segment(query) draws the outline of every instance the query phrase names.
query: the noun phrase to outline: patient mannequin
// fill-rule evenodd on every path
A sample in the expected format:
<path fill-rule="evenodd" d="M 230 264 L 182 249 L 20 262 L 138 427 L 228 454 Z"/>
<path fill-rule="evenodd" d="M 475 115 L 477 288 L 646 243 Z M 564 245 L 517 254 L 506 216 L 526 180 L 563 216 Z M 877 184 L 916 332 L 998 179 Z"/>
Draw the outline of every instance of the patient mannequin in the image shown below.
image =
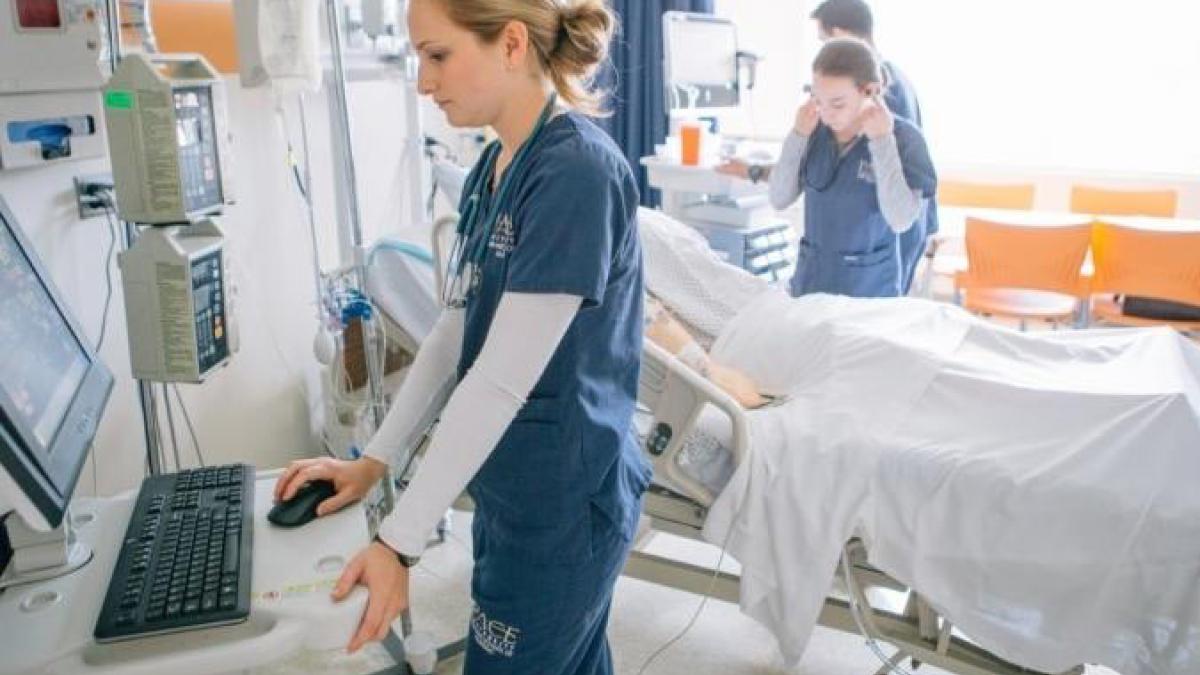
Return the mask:
<path fill-rule="evenodd" d="M 672 317 L 665 307 L 653 297 L 647 296 L 645 308 L 646 322 L 646 337 L 676 357 L 682 362 L 708 379 L 746 408 L 750 409 L 759 407 L 767 403 L 768 399 L 759 393 L 755 383 L 743 373 L 713 361 L 710 357 L 681 323 Z"/>

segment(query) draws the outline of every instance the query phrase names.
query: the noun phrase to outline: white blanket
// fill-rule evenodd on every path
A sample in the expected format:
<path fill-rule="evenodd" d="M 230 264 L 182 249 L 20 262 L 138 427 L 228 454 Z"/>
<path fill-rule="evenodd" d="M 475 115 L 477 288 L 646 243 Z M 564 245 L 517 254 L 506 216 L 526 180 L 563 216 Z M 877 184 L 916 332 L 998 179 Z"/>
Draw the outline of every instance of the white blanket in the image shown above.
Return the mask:
<path fill-rule="evenodd" d="M 1025 335 L 984 323 L 953 307 L 916 300 L 856 300 L 825 295 L 796 299 L 768 292 L 735 317 L 714 345 L 714 356 L 792 399 L 785 405 L 751 413 L 752 452 L 710 511 L 704 534 L 712 543 L 725 543 L 742 565 L 741 608 L 773 630 L 788 661 L 799 660 L 820 610 L 845 541 L 863 536 L 873 564 L 920 592 L 982 646 L 1024 666 L 1056 673 L 1084 662 L 1107 665 L 1126 675 L 1196 673 L 1200 664 L 1200 349 L 1170 331 L 1094 331 Z"/>

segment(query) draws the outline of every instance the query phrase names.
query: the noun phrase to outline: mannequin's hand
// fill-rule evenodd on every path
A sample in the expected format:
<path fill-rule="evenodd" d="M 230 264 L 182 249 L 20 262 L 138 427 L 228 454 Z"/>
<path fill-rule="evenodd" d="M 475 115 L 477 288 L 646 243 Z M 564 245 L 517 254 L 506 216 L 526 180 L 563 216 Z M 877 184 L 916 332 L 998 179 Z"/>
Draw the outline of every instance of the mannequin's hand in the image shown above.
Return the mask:
<path fill-rule="evenodd" d="M 731 159 L 715 167 L 715 170 L 719 173 L 743 179 L 744 180 L 749 180 L 749 164 L 742 160 L 738 159 Z"/>

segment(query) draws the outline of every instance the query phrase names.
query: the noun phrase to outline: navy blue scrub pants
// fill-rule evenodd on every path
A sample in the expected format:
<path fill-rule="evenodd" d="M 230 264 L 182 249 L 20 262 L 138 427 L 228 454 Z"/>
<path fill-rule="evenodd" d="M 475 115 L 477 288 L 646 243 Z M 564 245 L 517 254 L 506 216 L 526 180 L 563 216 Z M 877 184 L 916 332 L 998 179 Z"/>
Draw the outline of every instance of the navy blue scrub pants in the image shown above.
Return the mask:
<path fill-rule="evenodd" d="M 472 580 L 472 594 L 475 604 L 470 621 L 464 675 L 610 675 L 614 672 L 606 632 L 613 590 L 632 543 L 623 539 L 615 529 L 604 527 L 593 538 L 591 559 L 581 563 L 536 563 L 515 553 L 497 551 L 490 547 L 486 528 L 477 512 L 473 527 L 475 565 Z"/>

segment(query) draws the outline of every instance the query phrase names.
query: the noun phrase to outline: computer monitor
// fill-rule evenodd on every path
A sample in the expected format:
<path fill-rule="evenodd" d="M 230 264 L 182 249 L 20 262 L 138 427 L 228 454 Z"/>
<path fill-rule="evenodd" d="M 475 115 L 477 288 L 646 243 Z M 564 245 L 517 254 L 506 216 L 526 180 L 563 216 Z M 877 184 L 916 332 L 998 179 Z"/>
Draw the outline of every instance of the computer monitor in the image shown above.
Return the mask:
<path fill-rule="evenodd" d="M 0 519 L 19 517 L 33 531 L 59 529 L 113 384 L 113 376 L 98 357 L 61 297 L 6 203 L 0 197 Z"/>
<path fill-rule="evenodd" d="M 666 107 L 668 111 L 709 111 L 736 107 L 740 104 L 738 47 L 735 24 L 730 20 L 709 15 L 674 11 L 663 14 L 664 76 L 666 91 Z"/>

